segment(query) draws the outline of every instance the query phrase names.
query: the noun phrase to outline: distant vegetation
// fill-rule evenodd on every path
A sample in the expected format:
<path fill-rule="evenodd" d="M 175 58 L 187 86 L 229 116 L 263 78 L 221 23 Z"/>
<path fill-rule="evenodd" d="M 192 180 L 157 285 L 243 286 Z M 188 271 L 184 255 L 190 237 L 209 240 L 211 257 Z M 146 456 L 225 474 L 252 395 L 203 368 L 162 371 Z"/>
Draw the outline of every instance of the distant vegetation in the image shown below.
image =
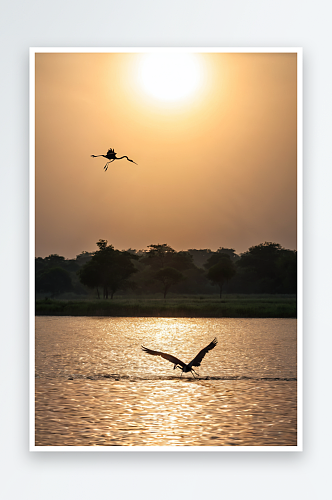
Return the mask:
<path fill-rule="evenodd" d="M 243 318 L 295 318 L 297 314 L 296 295 L 248 295 L 240 294 L 224 295 L 221 301 L 218 295 L 181 295 L 177 296 L 173 295 L 166 300 L 149 297 L 139 298 L 135 296 L 122 297 L 111 300 L 96 299 L 66 300 L 41 299 L 36 301 L 36 315 L 88 316 L 161 317 L 220 317 Z"/>
<path fill-rule="evenodd" d="M 46 258 L 37 257 L 35 261 L 36 283 L 36 299 L 53 298 L 72 299 L 83 298 L 106 300 L 115 296 L 123 298 L 163 297 L 176 296 L 198 296 L 207 297 L 218 292 L 220 301 L 227 294 L 297 294 L 297 251 L 284 249 L 277 243 L 266 242 L 250 248 L 245 252 L 237 256 L 234 249 L 220 247 L 216 252 L 206 249 L 192 249 L 177 252 L 166 244 L 152 244 L 145 250 L 117 250 L 105 240 L 98 240 L 97 249 L 94 253 L 83 252 L 74 259 L 67 259 L 54 253 Z"/>

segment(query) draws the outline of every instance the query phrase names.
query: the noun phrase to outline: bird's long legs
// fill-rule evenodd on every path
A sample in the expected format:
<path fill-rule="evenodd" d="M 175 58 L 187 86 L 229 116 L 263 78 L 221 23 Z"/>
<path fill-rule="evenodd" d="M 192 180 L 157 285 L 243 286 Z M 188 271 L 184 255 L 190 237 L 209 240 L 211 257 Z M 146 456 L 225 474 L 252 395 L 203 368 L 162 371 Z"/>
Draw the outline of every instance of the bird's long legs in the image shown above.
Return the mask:
<path fill-rule="evenodd" d="M 112 160 L 108 161 L 104 167 L 105 173 L 107 171 L 109 163 L 113 162 L 115 159 L 110 159 Z"/>
<path fill-rule="evenodd" d="M 193 369 L 191 369 L 190 373 L 191 373 L 194 379 L 198 378 L 199 376 L 199 374 Z M 174 370 L 176 368 L 182 369 L 181 368 L 180 366 L 179 366 L 175 366 Z M 181 373 L 181 377 L 179 378 L 182 378 L 184 372 L 182 371 Z"/>

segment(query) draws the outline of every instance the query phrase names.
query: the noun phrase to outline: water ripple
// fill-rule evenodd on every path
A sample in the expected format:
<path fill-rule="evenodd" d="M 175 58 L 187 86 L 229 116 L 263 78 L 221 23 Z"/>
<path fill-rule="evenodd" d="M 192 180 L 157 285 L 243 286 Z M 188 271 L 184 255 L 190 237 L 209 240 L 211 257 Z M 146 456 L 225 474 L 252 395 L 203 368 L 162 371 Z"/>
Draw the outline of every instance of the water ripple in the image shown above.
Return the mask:
<path fill-rule="evenodd" d="M 295 446 L 297 442 L 297 381 L 296 358 L 296 321 L 292 320 L 156 318 L 120 318 L 36 317 L 36 391 L 35 437 L 37 446 Z M 146 355 L 139 349 L 142 344 L 172 353 L 187 362 L 216 335 L 219 344 L 203 361 L 198 379 L 186 374 L 172 375 L 172 365 L 166 361 Z"/>
<path fill-rule="evenodd" d="M 157 380 L 164 381 L 173 380 L 188 381 L 197 382 L 205 380 L 246 380 L 279 381 L 297 381 L 297 378 L 291 377 L 258 377 L 236 376 L 211 376 L 195 377 L 167 376 L 151 376 L 153 375 L 145 376 L 129 376 L 117 374 L 98 374 L 88 375 L 74 374 L 70 376 L 69 375 L 68 380 L 86 379 L 93 380 L 101 380 L 105 379 L 118 380 L 141 381 Z"/>

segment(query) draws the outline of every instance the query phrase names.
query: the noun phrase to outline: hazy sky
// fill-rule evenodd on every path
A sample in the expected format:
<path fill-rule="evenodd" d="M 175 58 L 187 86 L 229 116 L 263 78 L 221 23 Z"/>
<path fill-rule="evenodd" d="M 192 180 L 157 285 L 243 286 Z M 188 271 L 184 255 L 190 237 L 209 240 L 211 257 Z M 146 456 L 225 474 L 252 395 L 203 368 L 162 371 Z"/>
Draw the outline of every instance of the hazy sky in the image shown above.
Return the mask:
<path fill-rule="evenodd" d="M 208 53 L 152 57 L 144 54 L 98 53 L 37 53 L 36 61 L 36 255 L 44 257 L 54 252 L 71 259 L 83 251 L 95 251 L 98 239 L 106 239 L 118 249 L 145 248 L 151 244 L 166 243 L 176 249 L 232 247 L 239 253 L 254 245 L 268 241 L 276 242 L 287 248 L 296 249 L 297 79 L 296 54 L 218 54 Z M 111 163 L 106 173 L 103 168 L 107 160 L 90 156 L 106 153 L 109 148 L 114 148 L 119 158 L 125 154 L 139 165 L 132 164 L 125 159 Z"/>

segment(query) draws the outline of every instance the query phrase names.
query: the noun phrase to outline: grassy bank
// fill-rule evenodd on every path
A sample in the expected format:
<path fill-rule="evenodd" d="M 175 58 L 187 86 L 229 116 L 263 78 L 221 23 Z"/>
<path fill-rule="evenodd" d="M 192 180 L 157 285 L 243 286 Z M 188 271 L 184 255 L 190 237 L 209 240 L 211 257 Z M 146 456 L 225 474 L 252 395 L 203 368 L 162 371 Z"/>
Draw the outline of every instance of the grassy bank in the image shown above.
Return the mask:
<path fill-rule="evenodd" d="M 221 300 L 215 296 L 188 296 L 175 298 L 171 297 L 166 300 L 153 298 L 115 298 L 111 300 L 54 300 L 48 299 L 36 300 L 36 315 L 92 316 L 135 317 L 221 317 L 244 318 L 295 318 L 297 312 L 296 297 L 288 295 L 227 295 Z"/>

